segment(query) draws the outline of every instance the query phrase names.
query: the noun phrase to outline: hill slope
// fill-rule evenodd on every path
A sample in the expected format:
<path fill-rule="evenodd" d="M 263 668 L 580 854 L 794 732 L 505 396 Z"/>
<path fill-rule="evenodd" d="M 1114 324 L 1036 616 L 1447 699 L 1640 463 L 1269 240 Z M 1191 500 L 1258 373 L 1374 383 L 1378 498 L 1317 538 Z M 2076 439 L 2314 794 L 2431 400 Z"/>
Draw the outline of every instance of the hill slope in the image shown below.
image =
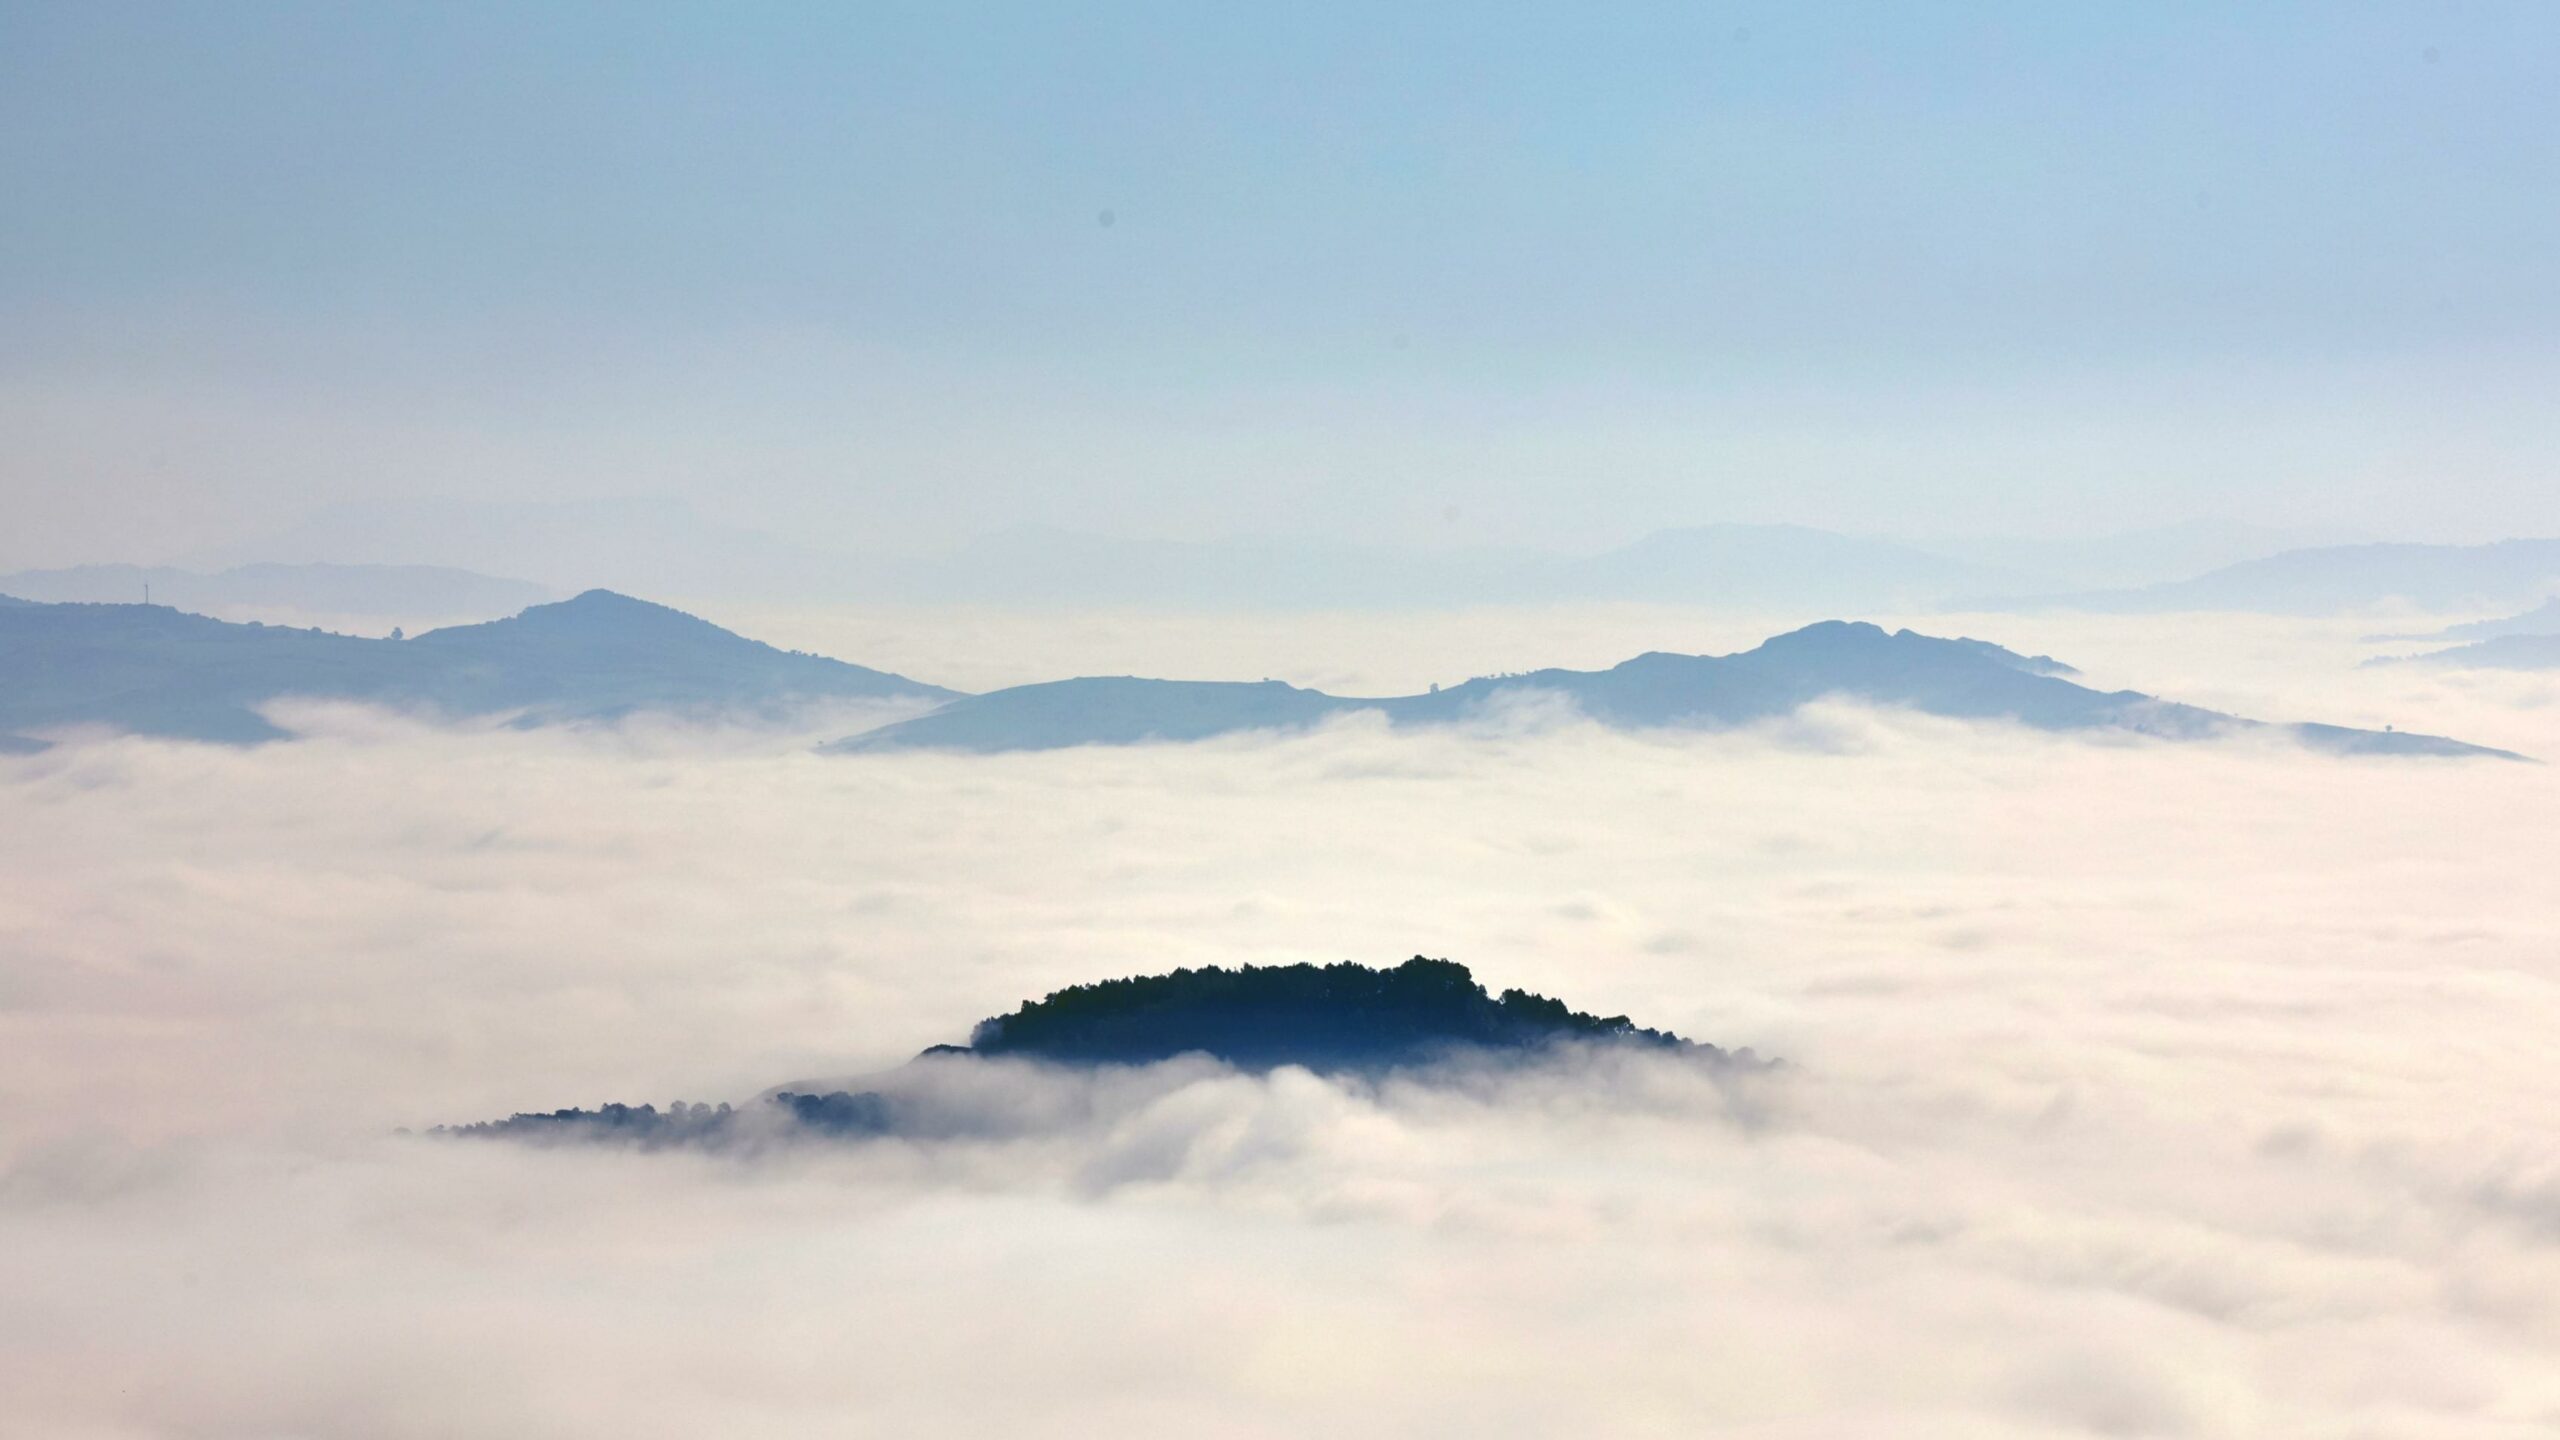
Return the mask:
<path fill-rule="evenodd" d="M 462 717 L 517 713 L 526 725 L 613 718 L 644 710 L 763 714 L 806 701 L 841 698 L 945 698 L 952 692 L 865 667 L 775 649 L 664 607 L 599 590 L 502 620 L 395 641 L 215 620 L 162 606 L 62 604 L 0 607 L 0 670 L 14 682 L 0 694 L 0 734 L 93 725 L 146 734 L 236 743 L 281 739 L 286 733 L 258 713 L 259 706 L 288 697 L 360 700 Z"/>

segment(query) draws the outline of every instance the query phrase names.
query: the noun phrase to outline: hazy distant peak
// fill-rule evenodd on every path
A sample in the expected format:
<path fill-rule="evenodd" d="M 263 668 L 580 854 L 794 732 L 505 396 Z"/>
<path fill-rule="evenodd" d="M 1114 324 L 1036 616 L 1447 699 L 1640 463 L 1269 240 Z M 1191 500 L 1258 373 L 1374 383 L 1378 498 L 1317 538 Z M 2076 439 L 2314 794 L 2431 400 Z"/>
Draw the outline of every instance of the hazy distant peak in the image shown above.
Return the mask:
<path fill-rule="evenodd" d="M 507 638 L 577 638 L 600 643 L 725 642 L 762 649 L 771 648 L 676 608 L 600 588 L 586 590 L 566 600 L 531 606 L 513 616 L 471 625 L 447 627 L 416 637 L 419 643 L 446 643 Z"/>
<path fill-rule="evenodd" d="M 1958 651 L 2033 675 L 2064 676 L 2080 673 L 2073 667 L 2045 655 L 2027 656 L 1986 640 L 1969 637 L 1948 638 L 1928 635 L 1906 628 L 1890 631 L 1868 621 L 1825 620 L 1769 638 L 1757 650 L 1772 654 L 1931 652 L 1942 654 Z"/>
<path fill-rule="evenodd" d="M 1767 638 L 1759 648 L 1780 650 L 1793 649 L 1838 648 L 1882 642 L 1892 638 L 1882 627 L 1868 621 L 1824 620 Z M 1903 637 L 1913 637 L 1915 633 L 1906 629 L 1898 633 Z"/>
<path fill-rule="evenodd" d="M 724 634 L 733 633 L 681 610 L 604 588 L 589 588 L 565 600 L 528 607 L 513 619 L 524 624 L 625 625 L 661 625 L 718 630 Z"/>
<path fill-rule="evenodd" d="M 528 607 L 522 614 L 526 617 L 545 615 L 564 617 L 579 616 L 630 616 L 651 615 L 695 618 L 673 607 L 641 599 L 609 589 L 599 587 L 586 589 L 566 599 Z"/>

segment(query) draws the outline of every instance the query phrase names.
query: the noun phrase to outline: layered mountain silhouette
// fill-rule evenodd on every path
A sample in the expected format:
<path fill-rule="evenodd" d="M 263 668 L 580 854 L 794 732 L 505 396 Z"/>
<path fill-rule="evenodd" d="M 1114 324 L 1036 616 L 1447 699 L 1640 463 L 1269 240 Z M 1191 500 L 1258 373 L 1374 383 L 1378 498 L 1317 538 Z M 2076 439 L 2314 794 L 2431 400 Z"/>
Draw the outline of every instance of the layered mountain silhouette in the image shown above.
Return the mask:
<path fill-rule="evenodd" d="M 1955 718 L 2007 721 L 2055 731 L 2117 730 L 2174 739 L 2210 738 L 2243 730 L 2276 730 L 2312 748 L 2356 754 L 2508 756 L 2504 753 L 2436 736 L 2319 725 L 2270 726 L 2129 691 L 2098 691 L 2064 679 L 2059 661 L 2018 655 L 1990 642 L 1887 631 L 1868 623 L 1830 621 L 1778 636 L 1749 651 L 1719 657 L 1650 653 L 1603 671 L 1546 670 L 1474 680 L 1429 694 L 1377 699 L 1337 697 L 1268 680 L 1260 684 L 1092 678 L 1020 686 L 955 701 L 927 714 L 834 743 L 831 753 L 851 753 L 923 748 L 986 752 L 1195 740 L 1241 731 L 1301 729 L 1338 715 L 1372 711 L 1399 725 L 1449 724 L 1477 715 L 1502 697 L 1541 691 L 1567 697 L 1589 718 L 1616 727 L 1724 729 L 1783 716 L 1819 699 L 1843 698 Z"/>
<path fill-rule="evenodd" d="M 2560 597 L 2552 597 L 2535 608 L 2516 615 L 2458 624 L 2429 634 L 2367 637 L 2370 643 L 2470 641 L 2474 642 L 2416 655 L 2379 657 L 2365 662 L 2369 667 L 2406 664 L 2452 668 L 2519 670 L 2560 669 Z"/>
<path fill-rule="evenodd" d="M 2514 539 L 2479 545 L 2380 543 L 2300 549 L 2229 565 L 2189 579 L 2134 588 L 2009 602 L 2005 609 L 2058 608 L 2117 613 L 2230 610 L 2282 614 L 2331 614 L 2389 604 L 2406 604 L 2433 611 L 2477 611 L 2529 605 L 2560 588 L 2560 539 Z"/>
<path fill-rule="evenodd" d="M 2513 670 L 2539 670 L 2560 669 L 2560 634 L 2517 633 L 2500 635 L 2467 645 L 2406 657 L 2384 658 L 2366 662 L 2370 665 L 2406 664 L 2450 668 Z"/>
<path fill-rule="evenodd" d="M 935 554 L 835 553 L 780 537 L 723 525 L 677 501 L 628 499 L 549 503 L 369 502 L 337 507 L 250 542 L 193 557 L 205 566 L 350 559 L 493 569 L 568 588 L 611 585 L 685 597 L 952 603 L 1319 607 L 1616 599 L 1803 610 L 1913 608 L 1965 593 L 2049 590 L 2069 580 L 1950 558 L 1893 542 L 1786 525 L 1717 524 L 1662 531 L 1601 554 L 1564 556 L 1521 550 L 1402 549 L 1271 537 L 1197 541 L 1119 538 L 1048 526 L 1009 527 Z"/>
<path fill-rule="evenodd" d="M 1202 542 L 1118 539 L 1047 527 L 1019 527 L 983 537 L 923 567 L 864 566 L 865 573 L 907 595 L 944 600 L 1155 605 L 1314 607 L 1550 603 L 1578 600 L 1635 601 L 1781 610 L 1927 607 L 1964 593 L 2030 589 L 2041 583 L 2022 572 L 1954 559 L 1890 541 L 1791 525 L 1716 524 L 1664 530 L 1598 554 L 1566 557 L 1519 550 L 1406 551 L 1309 541 L 1245 540 Z"/>
<path fill-rule="evenodd" d="M 1438 1066 L 1513 1063 L 1566 1046 L 1623 1047 L 1726 1065 L 1760 1065 L 1748 1051 L 1731 1053 L 1614 1017 L 1579 1012 L 1556 1000 L 1515 989 L 1492 995 L 1460 963 L 1417 956 L 1390 969 L 1356 964 L 1212 967 L 1070 987 L 976 1025 L 969 1044 L 932 1046 L 906 1067 L 837 1088 L 807 1081 L 776 1088 L 751 1107 L 620 1105 L 530 1113 L 438 1132 L 451 1135 L 542 1140 L 614 1140 L 645 1145 L 712 1144 L 795 1135 L 940 1137 L 1021 1123 L 1021 1117 L 988 1112 L 970 1083 L 967 1067 L 994 1060 L 1077 1068 L 1144 1066 L 1193 1055 L 1254 1073 L 1293 1065 L 1323 1074 L 1379 1075 Z"/>
<path fill-rule="evenodd" d="M 439 630 L 401 641 L 255 624 L 233 624 L 156 605 L 32 604 L 0 606 L 0 732 L 26 744 L 37 732 L 95 725 L 142 734 L 236 743 L 282 739 L 286 732 L 259 713 L 262 705 L 289 697 L 356 700 L 458 717 L 513 715 L 524 725 L 610 720 L 645 711 L 773 717 L 807 702 L 838 699 L 942 699 L 953 692 L 876 670 L 764 645 L 673 609 L 602 590 L 531 608 L 509 619 Z"/>
<path fill-rule="evenodd" d="M 1659 531 L 1629 545 L 1589 558 L 1565 562 L 1540 579 L 1548 596 L 1772 608 L 1800 613 L 1844 609 L 1900 610 L 1933 608 L 1963 594 L 2018 590 L 2033 583 L 2024 573 L 1950 558 L 1895 542 L 1793 525 L 1718 524 Z"/>
<path fill-rule="evenodd" d="M 0 577 L 0 592 L 38 602 L 112 604 L 140 602 L 148 589 L 150 600 L 194 613 L 252 611 L 269 620 L 278 612 L 336 616 L 435 619 L 507 614 L 558 598 L 557 592 L 536 584 L 441 566 L 302 564 L 255 564 L 208 572 L 173 567 L 118 564 L 18 572 Z"/>
<path fill-rule="evenodd" d="M 2479 641 L 2511 636 L 2541 636 L 2560 635 L 2560 596 L 2554 596 L 2533 609 L 2514 615 L 2452 625 L 2436 631 L 2418 634 L 2398 634 L 2367 636 L 2367 643 Z"/>
<path fill-rule="evenodd" d="M 1563 695 L 1594 721 L 1626 728 L 1730 728 L 1780 716 L 1830 696 L 1958 718 L 2006 720 L 2046 730 L 2120 730 L 2183 740 L 2267 728 L 2321 750 L 2394 755 L 2505 755 L 2438 736 L 2315 725 L 2270 726 L 2129 691 L 2102 692 L 2071 682 L 2069 665 L 1969 638 L 1945 639 L 1851 622 L 1820 622 L 1726 657 L 1649 653 L 1604 671 L 1549 670 L 1483 678 L 1427 694 L 1384 698 L 1339 697 L 1278 682 L 1234 683 L 1092 677 L 1020 686 L 972 698 L 897 675 L 765 645 L 673 609 L 600 590 L 493 622 L 440 629 L 403 641 L 216 620 L 158 605 L 0 604 L 0 748 L 40 749 L 42 732 L 85 727 L 244 744 L 286 735 L 260 708 L 283 698 L 347 699 L 452 717 L 509 716 L 521 726 L 613 720 L 641 712 L 776 719 L 816 700 L 873 699 L 945 703 L 923 715 L 826 746 L 831 752 L 937 749 L 989 752 L 1204 739 L 1237 732 L 1302 729 L 1341 714 L 1376 711 L 1398 725 L 1454 724 L 1508 697 L 1535 692 Z"/>
<path fill-rule="evenodd" d="M 2224 519 L 2202 518 L 2142 529 L 2087 535 L 1986 535 L 1975 533 L 1945 533 L 1917 542 L 1934 552 L 2036 578 L 2030 586 L 1975 592 L 1976 596 L 2060 593 L 2064 591 L 2117 590 L 2183 579 L 2289 551 L 2370 543 L 2377 537 L 2337 527 L 2267 527 Z M 1999 608 L 2001 601 L 1958 598 L 1953 608 Z"/>

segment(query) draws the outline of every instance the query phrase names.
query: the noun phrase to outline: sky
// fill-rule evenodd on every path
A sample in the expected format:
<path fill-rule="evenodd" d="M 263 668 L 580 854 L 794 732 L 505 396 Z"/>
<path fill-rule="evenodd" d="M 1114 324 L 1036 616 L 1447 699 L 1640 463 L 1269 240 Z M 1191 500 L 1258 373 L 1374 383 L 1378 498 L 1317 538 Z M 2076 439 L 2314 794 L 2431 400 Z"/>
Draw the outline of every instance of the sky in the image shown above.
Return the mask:
<path fill-rule="evenodd" d="M 2212 516 L 2434 540 L 2557 532 L 2560 334 L 2560 13 L 2540 4 L 2052 5 L 1191 6 L 79 5 L 0 0 L 0 564 L 148 560 L 235 544 L 334 504 L 661 496 L 832 548 L 929 547 L 1017 523 L 1172 539 L 1267 533 L 1412 545 L 1608 545 L 1669 524 L 1776 520 L 1870 533 L 2086 533 Z"/>

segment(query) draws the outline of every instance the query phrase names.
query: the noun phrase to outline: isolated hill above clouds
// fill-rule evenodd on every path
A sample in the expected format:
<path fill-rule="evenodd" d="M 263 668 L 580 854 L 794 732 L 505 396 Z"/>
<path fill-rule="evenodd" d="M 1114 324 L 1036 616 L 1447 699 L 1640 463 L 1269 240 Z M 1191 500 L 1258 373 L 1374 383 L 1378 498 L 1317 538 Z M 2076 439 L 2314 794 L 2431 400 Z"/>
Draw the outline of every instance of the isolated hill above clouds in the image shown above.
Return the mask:
<path fill-rule="evenodd" d="M 505 619 L 392 640 L 216 620 L 157 605 L 41 604 L 0 608 L 0 671 L 13 681 L 0 695 L 0 733 L 18 734 L 85 726 L 220 742 L 249 743 L 286 737 L 258 708 L 284 698 L 342 699 L 424 709 L 452 717 L 517 714 L 522 725 L 605 720 L 645 711 L 769 715 L 803 702 L 837 699 L 941 699 L 953 692 L 883 672 L 763 645 L 676 610 L 597 590 Z"/>
<path fill-rule="evenodd" d="M 1247 1070 L 1292 1065 L 1321 1070 L 1361 1070 L 1428 1061 L 1450 1048 L 1521 1050 L 1562 1040 L 1598 1040 L 1717 1053 L 1667 1032 L 1637 1026 L 1625 1016 L 1603 1017 L 1572 1010 L 1561 1002 L 1514 989 L 1494 997 L 1461 964 L 1417 956 L 1389 970 L 1350 963 L 1191 970 L 1072 986 L 977 1025 L 965 1050 L 973 1055 L 1090 1064 L 1146 1063 L 1196 1051 Z"/>
<path fill-rule="evenodd" d="M 1603 671 L 1548 670 L 1475 679 L 1431 693 L 1389 698 L 1346 698 L 1269 681 L 1254 684 L 1099 677 L 1016 687 L 954 701 L 930 713 L 834 743 L 831 754 L 930 749 L 988 752 L 1204 739 L 1240 731 L 1302 729 L 1335 716 L 1372 711 L 1399 725 L 1451 724 L 1479 714 L 1506 696 L 1562 695 L 1593 721 L 1621 728 L 1725 729 L 1785 716 L 1816 700 L 1842 698 L 1954 718 L 2008 721 L 2051 731 L 2113 730 L 2173 739 L 2203 739 L 2249 730 L 2272 730 L 2312 748 L 2356 754 L 2505 756 L 2500 752 L 2436 736 L 2313 725 L 2275 727 L 2130 691 L 2099 692 L 2060 677 L 2049 657 L 2026 657 L 1981 640 L 1940 638 L 1833 620 L 1780 635 L 1751 650 L 1721 657 L 1652 652 Z"/>
<path fill-rule="evenodd" d="M 441 1135 L 544 1141 L 601 1141 L 653 1148 L 674 1145 L 718 1146 L 799 1138 L 941 1138 L 1033 1129 L 1056 1118 L 1050 1107 L 1012 1103 L 971 1070 L 989 1061 L 1027 1062 L 1069 1070 L 1148 1066 L 1192 1056 L 1254 1073 L 1293 1065 L 1319 1074 L 1375 1076 L 1441 1066 L 1515 1063 L 1574 1045 L 1628 1049 L 1743 1069 L 1764 1064 L 1748 1051 L 1731 1053 L 1617 1016 L 1597 1016 L 1516 988 L 1494 996 L 1460 963 L 1418 956 L 1391 968 L 1352 963 L 1199 968 L 1069 987 L 977 1024 L 967 1045 L 934 1045 L 901 1069 L 852 1081 L 796 1081 L 765 1092 L 756 1106 L 619 1104 L 533 1113 L 437 1131 Z"/>

